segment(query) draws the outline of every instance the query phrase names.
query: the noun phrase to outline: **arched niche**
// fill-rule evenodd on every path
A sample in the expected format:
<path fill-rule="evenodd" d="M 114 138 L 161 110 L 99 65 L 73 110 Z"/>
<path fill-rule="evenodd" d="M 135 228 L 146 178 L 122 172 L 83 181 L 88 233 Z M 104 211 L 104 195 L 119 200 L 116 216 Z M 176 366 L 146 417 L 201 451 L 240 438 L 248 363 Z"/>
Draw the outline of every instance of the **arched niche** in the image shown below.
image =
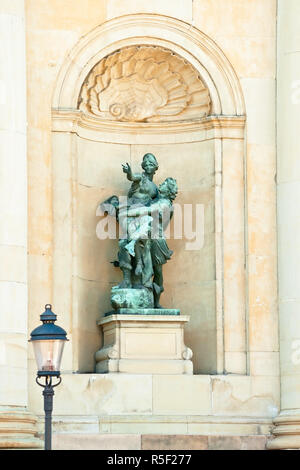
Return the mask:
<path fill-rule="evenodd" d="M 186 343 L 194 352 L 195 373 L 246 373 L 246 347 L 244 215 L 244 103 L 238 79 L 231 65 L 217 45 L 200 31 L 176 19 L 154 15 L 130 15 L 108 21 L 82 38 L 68 56 L 60 72 L 53 98 L 53 173 L 54 243 L 53 269 L 54 299 L 58 309 L 66 312 L 72 337 L 72 371 L 91 372 L 94 366 L 93 354 L 99 347 L 100 336 L 95 323 L 110 308 L 109 301 L 110 287 L 120 281 L 120 273 L 109 263 L 117 257 L 117 240 L 99 240 L 96 235 L 96 207 L 98 202 L 115 193 L 126 194 L 128 183 L 121 171 L 121 163 L 129 161 L 137 172 L 143 155 L 150 151 L 156 155 L 160 166 L 156 179 L 157 184 L 168 176 L 176 177 L 179 187 L 178 204 L 204 204 L 205 235 L 203 248 L 193 251 L 186 250 L 186 239 L 169 241 L 175 255 L 165 267 L 165 293 L 162 302 L 166 307 L 180 308 L 184 314 L 192 315 L 186 334 Z M 172 114 L 167 108 L 172 94 L 159 83 L 152 83 L 158 100 L 149 112 L 139 109 L 139 113 L 117 114 L 111 111 L 120 86 L 123 91 L 138 70 L 134 69 L 127 75 L 121 71 L 109 71 L 109 83 L 114 85 L 107 91 L 107 83 L 98 86 L 106 65 L 116 63 L 126 56 L 126 51 L 135 51 L 138 60 L 153 60 L 155 66 L 168 63 L 168 72 L 182 84 L 180 111 Z M 179 61 L 197 77 L 189 90 L 185 77 L 180 76 Z M 146 76 L 141 75 L 138 79 L 142 91 L 159 75 L 151 74 L 148 68 Z M 200 103 L 192 97 L 192 90 L 199 90 L 204 89 Z M 143 59 L 140 51 L 147 55 Z"/>

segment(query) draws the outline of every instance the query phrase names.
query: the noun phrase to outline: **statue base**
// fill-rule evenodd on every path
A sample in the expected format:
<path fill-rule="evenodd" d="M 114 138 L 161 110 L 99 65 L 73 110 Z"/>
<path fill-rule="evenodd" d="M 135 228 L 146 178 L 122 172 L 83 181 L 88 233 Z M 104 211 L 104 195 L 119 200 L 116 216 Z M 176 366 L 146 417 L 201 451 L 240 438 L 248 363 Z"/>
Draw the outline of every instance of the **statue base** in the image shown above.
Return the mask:
<path fill-rule="evenodd" d="M 193 374 L 192 351 L 184 343 L 184 326 L 189 320 L 189 316 L 182 316 L 178 310 L 166 309 L 148 309 L 159 313 L 143 313 L 143 309 L 135 309 L 136 314 L 128 313 L 124 314 L 112 313 L 100 320 L 98 324 L 103 331 L 103 347 L 95 354 L 96 364 L 96 373 L 110 373 L 114 372 L 136 374 Z"/>
<path fill-rule="evenodd" d="M 142 308 L 138 309 L 134 308 L 118 308 L 118 309 L 105 313 L 105 317 L 116 314 L 127 315 L 180 315 L 180 311 L 179 309 L 149 308 Z"/>
<path fill-rule="evenodd" d="M 149 308 L 154 308 L 154 302 L 152 290 L 145 288 L 122 288 L 118 286 L 114 286 L 111 290 L 111 301 L 112 307 L 116 310 L 122 308 L 132 308 L 136 309 Z"/>

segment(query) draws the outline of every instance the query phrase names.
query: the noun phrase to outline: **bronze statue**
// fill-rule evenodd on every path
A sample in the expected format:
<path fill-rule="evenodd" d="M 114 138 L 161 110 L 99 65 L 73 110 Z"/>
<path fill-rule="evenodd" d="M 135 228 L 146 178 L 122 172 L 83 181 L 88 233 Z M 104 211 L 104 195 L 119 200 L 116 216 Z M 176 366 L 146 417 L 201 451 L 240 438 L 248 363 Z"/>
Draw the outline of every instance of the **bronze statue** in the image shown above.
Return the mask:
<path fill-rule="evenodd" d="M 119 241 L 118 264 L 123 274 L 123 281 L 112 289 L 112 305 L 116 308 L 151 308 L 161 309 L 160 296 L 164 289 L 162 267 L 172 256 L 172 252 L 169 248 L 165 238 L 164 231 L 168 225 L 173 214 L 173 202 L 177 194 L 177 184 L 175 179 L 167 178 L 158 188 L 153 181 L 153 177 L 158 168 L 155 156 L 151 152 L 144 155 L 142 163 L 143 173 L 133 174 L 129 163 L 122 165 L 123 171 L 132 184 L 125 202 L 118 199 L 117 196 L 113 196 L 100 205 L 107 212 L 113 215 L 114 211 L 107 206 L 112 205 L 120 228 L 121 235 Z"/>

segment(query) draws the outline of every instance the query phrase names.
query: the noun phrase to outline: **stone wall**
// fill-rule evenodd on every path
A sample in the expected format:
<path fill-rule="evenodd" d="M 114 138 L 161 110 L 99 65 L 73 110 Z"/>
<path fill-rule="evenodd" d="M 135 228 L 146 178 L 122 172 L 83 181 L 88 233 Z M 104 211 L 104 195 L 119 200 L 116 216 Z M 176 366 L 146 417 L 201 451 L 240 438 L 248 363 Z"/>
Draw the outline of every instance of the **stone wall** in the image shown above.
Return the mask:
<path fill-rule="evenodd" d="M 86 380 L 71 372 L 93 372 L 93 353 L 99 348 L 101 339 L 94 322 L 108 309 L 109 286 L 119 279 L 117 271 L 109 264 L 116 252 L 115 241 L 99 241 L 95 235 L 97 202 L 115 190 L 125 191 L 127 186 L 120 172 L 120 163 L 130 161 L 136 170 L 144 152 L 151 151 L 157 156 L 160 166 L 158 181 L 169 175 L 176 177 L 180 188 L 179 201 L 189 203 L 192 198 L 206 203 L 206 229 L 204 249 L 192 255 L 184 250 L 182 240 L 170 242 L 175 251 L 173 260 L 165 266 L 166 292 L 162 300 L 165 306 L 180 308 L 192 318 L 186 333 L 186 342 L 194 351 L 195 374 L 239 374 L 227 379 L 196 376 L 190 378 L 195 395 L 177 403 L 177 413 L 186 417 L 188 401 L 197 410 L 205 398 L 196 392 L 198 381 L 208 381 L 208 402 L 212 403 L 212 383 L 221 390 L 219 409 L 205 408 L 205 414 L 223 416 L 249 414 L 240 403 L 251 403 L 251 416 L 273 418 L 279 409 L 279 363 L 277 306 L 275 157 L 276 49 L 276 0 L 198 0 L 146 1 L 89 0 L 65 1 L 28 0 L 26 4 L 28 180 L 29 195 L 28 238 L 29 331 L 35 327 L 44 304 L 51 302 L 61 325 L 67 330 L 70 340 L 63 359 L 64 382 Z M 82 83 L 97 61 L 120 47 L 126 47 L 138 36 L 142 44 L 166 46 L 186 59 L 196 68 L 209 89 L 214 117 L 203 126 L 192 125 L 184 129 L 164 127 L 165 131 L 142 134 L 140 125 L 130 128 L 117 127 L 113 132 L 102 123 L 100 128 L 79 118 L 75 111 Z M 35 364 L 31 348 L 29 354 L 30 407 L 39 414 L 41 399 L 34 384 Z M 223 380 L 236 381 L 233 396 L 242 400 L 224 400 Z M 56 410 L 62 410 L 67 396 L 57 391 Z M 125 412 L 126 397 L 117 393 L 115 405 Z M 75 399 L 72 414 L 80 414 Z M 162 406 L 160 414 L 168 415 L 168 409 Z M 98 391 L 90 400 L 97 401 Z M 183 264 L 180 277 L 176 274 Z"/>

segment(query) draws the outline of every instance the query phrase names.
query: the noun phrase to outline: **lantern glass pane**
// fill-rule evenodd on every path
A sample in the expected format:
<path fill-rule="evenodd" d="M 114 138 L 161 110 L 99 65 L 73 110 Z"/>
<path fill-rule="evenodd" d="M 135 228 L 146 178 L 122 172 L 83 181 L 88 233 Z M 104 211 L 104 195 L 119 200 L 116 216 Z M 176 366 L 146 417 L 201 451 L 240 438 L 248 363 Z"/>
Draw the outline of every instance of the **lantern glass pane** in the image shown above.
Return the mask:
<path fill-rule="evenodd" d="M 60 366 L 65 340 L 57 340 L 37 340 L 32 342 L 33 344 L 35 356 L 39 372 L 40 371 L 60 371 Z"/>

